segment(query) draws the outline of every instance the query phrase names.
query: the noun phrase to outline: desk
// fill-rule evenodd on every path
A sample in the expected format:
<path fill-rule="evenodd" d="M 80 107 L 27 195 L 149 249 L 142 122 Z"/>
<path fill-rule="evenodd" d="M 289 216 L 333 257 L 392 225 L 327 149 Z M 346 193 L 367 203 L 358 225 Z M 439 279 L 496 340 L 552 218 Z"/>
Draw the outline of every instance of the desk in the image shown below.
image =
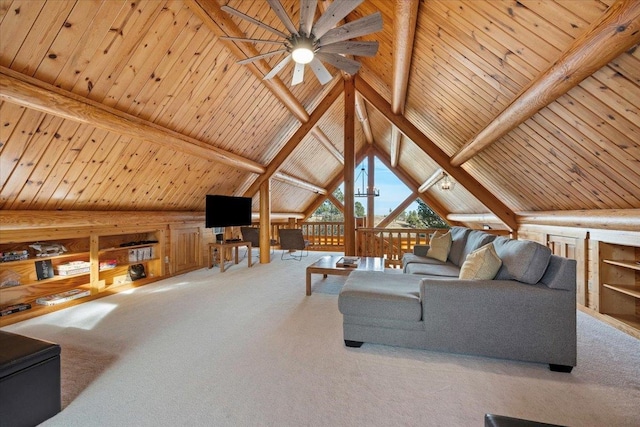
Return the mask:
<path fill-rule="evenodd" d="M 247 246 L 247 251 L 248 267 L 252 266 L 251 242 L 245 241 L 234 241 L 230 242 L 218 242 L 209 244 L 209 268 L 213 268 L 213 258 L 214 250 L 217 249 L 220 257 L 219 264 L 220 262 L 220 271 L 223 272 L 225 271 L 225 266 L 223 249 L 227 248 L 235 248 L 235 264 L 238 264 L 239 260 L 239 247 L 243 246 Z"/>

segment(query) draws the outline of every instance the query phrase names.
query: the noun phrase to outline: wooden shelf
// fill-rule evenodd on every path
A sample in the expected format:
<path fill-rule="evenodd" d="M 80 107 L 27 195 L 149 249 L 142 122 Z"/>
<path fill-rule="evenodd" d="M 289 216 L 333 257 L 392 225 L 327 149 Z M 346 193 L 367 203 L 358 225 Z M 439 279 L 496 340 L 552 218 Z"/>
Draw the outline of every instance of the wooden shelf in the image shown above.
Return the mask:
<path fill-rule="evenodd" d="M 606 288 L 640 299 L 640 287 L 632 285 L 622 285 L 608 284 L 604 283 L 603 286 Z"/>
<path fill-rule="evenodd" d="M 147 243 L 145 244 L 135 245 L 119 247 L 114 247 L 102 249 L 99 252 L 99 254 L 104 254 L 106 253 L 119 251 L 128 250 L 147 247 L 152 247 L 158 243 Z"/>
<path fill-rule="evenodd" d="M 638 337 L 640 333 L 637 332 L 640 331 L 640 316 L 636 316 L 627 314 L 605 313 L 601 313 L 620 323 L 635 330 L 636 333 L 634 335 Z"/>
<path fill-rule="evenodd" d="M 18 266 L 33 263 L 37 261 L 48 260 L 53 260 L 76 259 L 86 257 L 88 261 L 89 256 L 88 252 L 79 252 L 71 253 L 67 252 L 59 255 L 46 256 L 42 257 L 30 257 L 26 259 L 21 260 L 1 262 L 0 267 L 8 266 Z"/>
<path fill-rule="evenodd" d="M 627 268 L 638 271 L 640 271 L 640 264 L 639 264 L 635 261 L 618 261 L 614 260 L 604 259 L 603 261 L 604 263 L 617 266 Z"/>

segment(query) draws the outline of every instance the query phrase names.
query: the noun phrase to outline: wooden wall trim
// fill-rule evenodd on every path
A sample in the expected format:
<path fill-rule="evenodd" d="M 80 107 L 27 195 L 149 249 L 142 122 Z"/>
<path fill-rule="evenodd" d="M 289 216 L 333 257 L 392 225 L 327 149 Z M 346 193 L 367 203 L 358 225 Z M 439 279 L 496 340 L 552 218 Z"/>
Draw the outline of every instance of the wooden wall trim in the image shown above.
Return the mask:
<path fill-rule="evenodd" d="M 75 228 L 116 226 L 126 224 L 127 226 L 138 227 L 171 223 L 177 223 L 200 222 L 204 225 L 204 212 L 189 212 L 135 211 L 45 211 L 15 210 L 11 211 L 3 210 L 0 214 L 0 229 L 4 232 L 11 230 L 24 230 L 36 228 Z"/>

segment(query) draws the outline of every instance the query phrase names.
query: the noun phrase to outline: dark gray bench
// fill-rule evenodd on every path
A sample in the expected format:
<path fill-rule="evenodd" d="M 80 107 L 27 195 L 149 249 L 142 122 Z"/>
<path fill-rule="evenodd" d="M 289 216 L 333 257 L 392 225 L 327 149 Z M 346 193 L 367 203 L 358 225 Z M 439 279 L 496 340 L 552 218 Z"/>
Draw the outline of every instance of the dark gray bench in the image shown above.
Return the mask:
<path fill-rule="evenodd" d="M 0 418 L 2 426 L 14 427 L 23 426 L 33 426 L 41 423 L 61 411 L 60 345 L 0 330 Z"/>

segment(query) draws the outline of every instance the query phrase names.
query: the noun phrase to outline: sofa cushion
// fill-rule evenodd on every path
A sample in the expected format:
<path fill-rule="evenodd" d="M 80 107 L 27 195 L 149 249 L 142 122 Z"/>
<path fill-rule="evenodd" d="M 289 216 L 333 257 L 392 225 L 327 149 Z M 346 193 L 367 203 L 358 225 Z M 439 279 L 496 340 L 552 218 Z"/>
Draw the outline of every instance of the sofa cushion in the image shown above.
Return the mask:
<path fill-rule="evenodd" d="M 470 230 L 467 236 L 464 247 L 456 264 L 456 265 L 461 266 L 466 259 L 467 255 L 485 245 L 493 241 L 497 236 L 480 231 L 476 230 Z"/>
<path fill-rule="evenodd" d="M 533 241 L 519 240 L 515 240 L 503 237 L 498 237 L 493 241 L 496 252 L 502 261 L 502 265 L 495 278 L 497 280 L 515 280 L 529 284 L 537 284 L 543 276 L 547 268 L 551 254 L 551 250 L 547 247 Z"/>
<path fill-rule="evenodd" d="M 547 268 L 540 282 L 553 289 L 559 289 L 576 292 L 576 261 L 551 254 Z"/>
<path fill-rule="evenodd" d="M 427 257 L 436 259 L 443 262 L 447 260 L 452 241 L 452 237 L 450 232 L 443 233 L 438 231 L 431 238 L 429 245 L 429 249 L 427 253 Z"/>
<path fill-rule="evenodd" d="M 405 253 L 402 260 L 403 270 L 406 274 L 408 265 L 413 263 L 424 264 L 434 264 L 438 265 L 442 264 L 442 262 L 433 258 L 429 258 L 425 256 L 421 256 L 410 253 Z"/>
<path fill-rule="evenodd" d="M 429 264 L 425 263 L 414 263 L 410 264 L 405 267 L 405 273 L 435 276 L 459 278 L 460 268 L 451 262 L 444 263 L 440 263 L 436 261 L 436 263 Z"/>
<path fill-rule="evenodd" d="M 448 260 L 459 266 L 465 261 L 460 259 L 466 243 L 467 236 L 471 230 L 465 227 L 453 226 L 455 227 L 451 227 L 450 231 L 452 238 L 452 242 L 449 254 Z"/>
<path fill-rule="evenodd" d="M 391 275 L 383 272 L 357 271 L 351 273 L 345 283 L 338 299 L 338 306 L 341 313 L 345 315 L 408 321 L 421 321 L 422 306 L 419 298 L 421 278 L 419 276 L 398 274 Z"/>
<path fill-rule="evenodd" d="M 488 280 L 493 279 L 503 263 L 496 253 L 494 245 L 490 243 L 470 253 L 463 264 L 460 271 L 459 278 L 463 280 Z"/>

